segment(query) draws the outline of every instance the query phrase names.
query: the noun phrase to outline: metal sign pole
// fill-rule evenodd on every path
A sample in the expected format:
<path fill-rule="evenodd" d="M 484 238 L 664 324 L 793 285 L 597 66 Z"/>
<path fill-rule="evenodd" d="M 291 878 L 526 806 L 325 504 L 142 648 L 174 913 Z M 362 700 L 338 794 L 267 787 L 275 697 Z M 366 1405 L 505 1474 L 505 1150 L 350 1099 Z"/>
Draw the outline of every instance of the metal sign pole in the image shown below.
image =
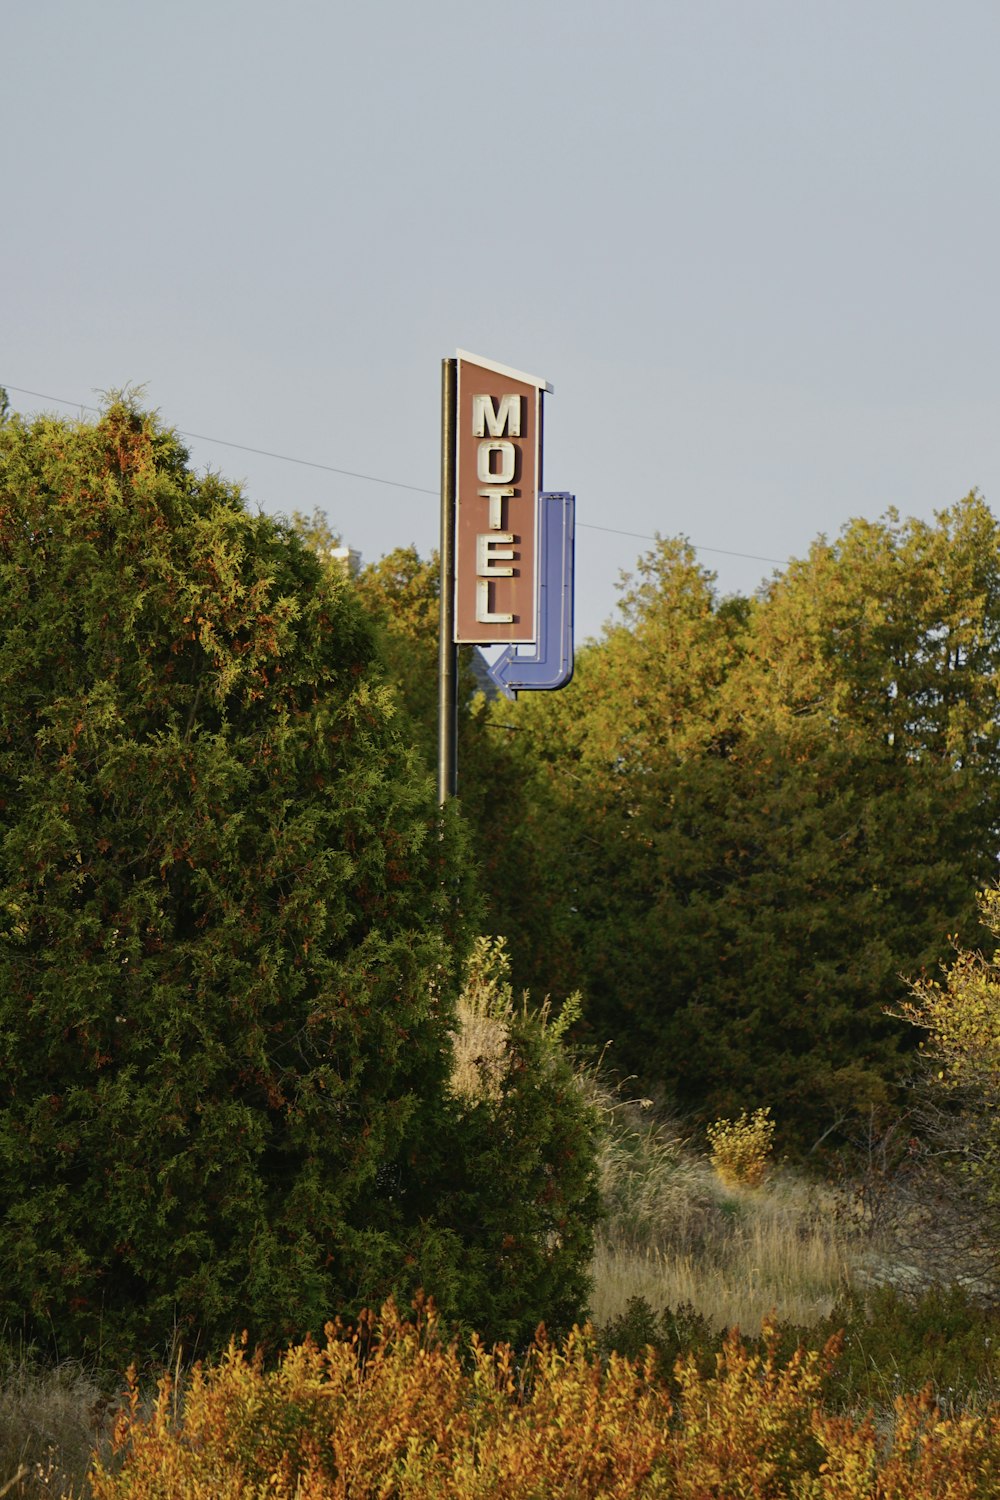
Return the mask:
<path fill-rule="evenodd" d="M 457 793 L 457 648 L 455 642 L 455 581 L 457 359 L 443 359 L 441 389 L 441 499 L 438 736 L 438 797 L 441 806 Z"/>

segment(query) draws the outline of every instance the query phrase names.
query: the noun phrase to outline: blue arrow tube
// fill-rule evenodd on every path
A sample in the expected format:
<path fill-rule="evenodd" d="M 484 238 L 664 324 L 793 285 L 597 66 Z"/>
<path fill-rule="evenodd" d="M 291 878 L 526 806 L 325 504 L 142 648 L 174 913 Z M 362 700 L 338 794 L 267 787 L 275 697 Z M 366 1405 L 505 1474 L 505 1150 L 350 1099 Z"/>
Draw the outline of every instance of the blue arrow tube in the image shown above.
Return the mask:
<path fill-rule="evenodd" d="M 575 496 L 566 492 L 545 492 L 540 495 L 538 637 L 533 655 L 518 655 L 516 646 L 510 645 L 487 670 L 499 689 L 511 700 L 523 690 L 554 690 L 565 686 L 572 678 L 574 666 L 573 643 L 575 517 Z"/>

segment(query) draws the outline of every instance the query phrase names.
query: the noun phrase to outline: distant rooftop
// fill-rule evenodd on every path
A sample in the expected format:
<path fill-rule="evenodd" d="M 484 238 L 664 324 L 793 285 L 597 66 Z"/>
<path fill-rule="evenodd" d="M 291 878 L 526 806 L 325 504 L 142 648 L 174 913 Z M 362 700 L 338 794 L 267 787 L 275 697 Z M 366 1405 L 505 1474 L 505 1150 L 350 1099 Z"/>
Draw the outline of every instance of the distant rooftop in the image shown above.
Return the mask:
<path fill-rule="evenodd" d="M 362 555 L 360 551 L 347 547 L 329 548 L 328 555 L 331 561 L 337 563 L 347 575 L 353 578 L 357 576 L 361 567 Z"/>

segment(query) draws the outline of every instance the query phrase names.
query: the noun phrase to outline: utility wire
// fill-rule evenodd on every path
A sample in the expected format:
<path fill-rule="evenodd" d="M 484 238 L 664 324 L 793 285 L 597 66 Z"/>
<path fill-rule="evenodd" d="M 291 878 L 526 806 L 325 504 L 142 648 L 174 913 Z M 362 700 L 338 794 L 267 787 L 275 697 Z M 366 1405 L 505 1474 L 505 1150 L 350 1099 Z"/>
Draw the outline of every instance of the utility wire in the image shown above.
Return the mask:
<path fill-rule="evenodd" d="M 295 464 L 424 494 L 437 495 L 439 491 L 405 483 L 283 454 L 176 428 L 180 435 Z M 5 384 L 4 389 L 84 410 L 97 411 L 96 407 Z"/>
<path fill-rule="evenodd" d="M 691 544 L 696 551 L 705 551 L 752 560 L 787 565 L 789 558 L 780 559 L 767 556 L 751 554 L 706 546 Z M 584 526 L 590 529 L 643 540 L 654 541 L 659 538 L 651 535 L 602 526 L 594 523 L 576 522 L 577 526 Z"/>
<path fill-rule="evenodd" d="M 319 470 L 417 493 L 438 496 L 439 490 L 406 483 L 280 453 L 176 428 L 181 436 Z M 789 560 L 708 546 L 693 544 L 694 550 L 785 566 Z M 4 389 L 83 410 L 96 411 L 100 408 L 0 382 Z M 577 521 L 577 527 L 647 541 L 659 540 L 653 535 Z"/>

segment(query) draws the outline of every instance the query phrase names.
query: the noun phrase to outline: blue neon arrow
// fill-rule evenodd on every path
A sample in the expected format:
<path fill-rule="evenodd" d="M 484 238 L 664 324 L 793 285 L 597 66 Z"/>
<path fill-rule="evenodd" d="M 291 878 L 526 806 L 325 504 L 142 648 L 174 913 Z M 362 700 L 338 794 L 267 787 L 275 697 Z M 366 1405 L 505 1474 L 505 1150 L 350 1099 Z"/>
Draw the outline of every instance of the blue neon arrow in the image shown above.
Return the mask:
<path fill-rule="evenodd" d="M 518 655 L 516 646 L 510 645 L 487 669 L 490 677 L 501 691 L 511 700 L 522 690 L 553 690 L 565 686 L 572 677 L 574 668 L 573 631 L 575 496 L 564 492 L 547 492 L 538 496 L 541 509 L 539 573 L 538 636 L 533 655 Z"/>

